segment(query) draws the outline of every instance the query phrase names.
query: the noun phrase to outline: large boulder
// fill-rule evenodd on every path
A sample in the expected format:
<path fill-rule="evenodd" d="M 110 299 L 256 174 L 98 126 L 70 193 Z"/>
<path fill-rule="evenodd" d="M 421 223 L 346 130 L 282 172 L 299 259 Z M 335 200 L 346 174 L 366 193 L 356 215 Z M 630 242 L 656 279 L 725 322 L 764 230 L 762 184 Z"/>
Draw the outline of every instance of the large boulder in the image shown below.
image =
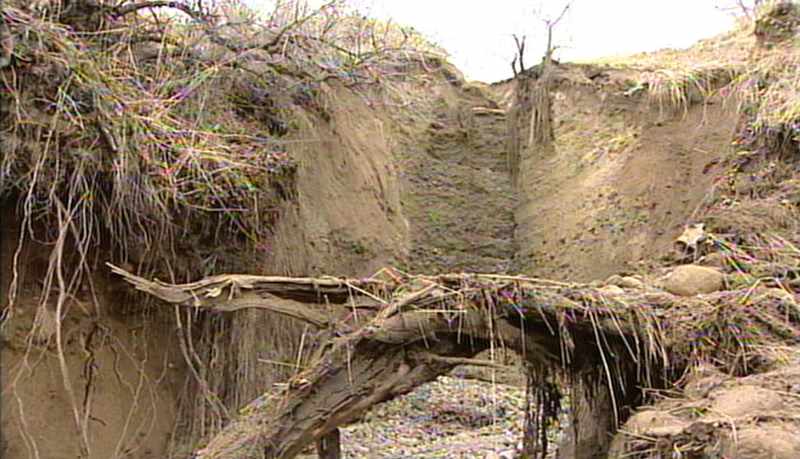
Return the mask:
<path fill-rule="evenodd" d="M 675 268 L 672 272 L 660 279 L 660 284 L 663 289 L 673 294 L 681 296 L 691 296 L 699 294 L 710 293 L 724 289 L 725 277 L 723 273 L 718 270 L 713 268 L 695 265 L 683 265 Z"/>

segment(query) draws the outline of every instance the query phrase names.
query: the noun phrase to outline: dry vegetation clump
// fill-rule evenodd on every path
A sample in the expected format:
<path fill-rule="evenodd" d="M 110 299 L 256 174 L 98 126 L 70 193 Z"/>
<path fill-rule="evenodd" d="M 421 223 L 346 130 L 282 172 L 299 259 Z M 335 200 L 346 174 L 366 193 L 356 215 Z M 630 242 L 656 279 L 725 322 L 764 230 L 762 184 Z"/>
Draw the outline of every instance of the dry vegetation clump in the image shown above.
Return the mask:
<path fill-rule="evenodd" d="M 626 93 L 632 95 L 643 91 L 658 107 L 686 109 L 689 105 L 702 102 L 711 96 L 718 95 L 738 103 L 740 110 L 754 118 L 752 125 L 758 131 L 770 128 L 769 137 L 775 137 L 774 131 L 780 126 L 795 121 L 800 113 L 797 106 L 798 68 L 798 44 L 797 29 L 800 19 L 798 2 L 790 0 L 771 0 L 760 5 L 754 19 L 741 19 L 735 29 L 720 36 L 701 41 L 687 49 L 666 49 L 661 51 L 593 60 L 594 64 L 633 72 Z"/>
<path fill-rule="evenodd" d="M 775 151 L 796 154 L 798 150 L 797 146 L 800 139 L 800 79 L 797 72 L 800 67 L 800 4 L 788 1 L 775 2 L 770 8 L 764 8 L 755 23 L 755 32 L 757 43 L 748 70 L 732 83 L 731 90 L 740 100 L 740 111 L 745 115 L 747 124 L 739 140 L 740 145 L 743 149 L 756 150 L 760 147 Z"/>
<path fill-rule="evenodd" d="M 676 107 L 683 109 L 715 94 L 746 70 L 753 39 L 748 26 L 742 23 L 736 29 L 721 36 L 701 41 L 688 49 L 667 49 L 655 52 L 608 58 L 593 61 L 592 63 L 633 72 L 633 76 L 628 83 L 627 93 L 632 94 L 644 91 L 652 101 L 662 108 Z"/>
<path fill-rule="evenodd" d="M 317 141 L 299 136 L 300 128 L 327 119 L 324 93 L 336 84 L 365 95 L 376 88 L 399 98 L 392 84 L 415 79 L 425 69 L 444 67 L 443 53 L 412 30 L 361 17 L 334 0 L 315 10 L 296 2 L 282 2 L 267 16 L 258 16 L 235 2 L 220 4 L 212 10 L 181 3 L 148 2 L 113 5 L 79 2 L 62 12 L 57 4 L 33 6 L 14 2 L 4 7 L 3 16 L 15 39 L 12 65 L 1 72 L 4 87 L 2 121 L 3 154 L 0 160 L 0 194 L 20 201 L 26 226 L 58 228 L 57 222 L 68 222 L 70 237 L 84 249 L 102 242 L 113 248 L 114 259 L 152 265 L 171 276 L 194 277 L 223 269 L 243 269 L 213 247 L 224 244 L 258 256 L 277 216 L 276 205 L 291 196 L 295 165 L 290 154 L 292 143 Z M 193 263 L 179 264 L 179 259 L 193 256 Z"/>

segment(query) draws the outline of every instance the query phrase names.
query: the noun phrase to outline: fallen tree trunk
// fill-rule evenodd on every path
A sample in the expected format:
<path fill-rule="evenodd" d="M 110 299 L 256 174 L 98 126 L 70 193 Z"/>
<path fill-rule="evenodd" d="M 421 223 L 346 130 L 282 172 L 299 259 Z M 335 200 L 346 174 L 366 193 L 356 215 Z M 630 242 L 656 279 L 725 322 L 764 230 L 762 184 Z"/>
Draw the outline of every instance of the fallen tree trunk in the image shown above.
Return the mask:
<path fill-rule="evenodd" d="M 510 347 L 538 366 L 567 367 L 576 372 L 583 368 L 603 368 L 610 385 L 622 369 L 621 360 L 634 360 L 644 367 L 655 358 L 660 345 L 658 335 L 638 336 L 636 331 L 650 320 L 647 315 L 624 308 L 595 289 L 529 278 L 470 275 L 376 279 L 319 279 L 246 276 L 217 276 L 190 284 L 172 285 L 141 278 L 114 267 L 111 268 L 138 289 L 173 304 L 222 312 L 252 307 L 294 317 L 324 329 L 328 336 L 308 358 L 305 370 L 294 375 L 285 385 L 250 402 L 229 425 L 195 453 L 197 458 L 239 459 L 263 456 L 270 458 L 291 458 L 334 431 L 340 426 L 352 422 L 372 406 L 405 393 L 446 373 L 492 345 Z"/>
<path fill-rule="evenodd" d="M 448 371 L 453 365 L 416 358 L 413 348 L 399 353 L 393 346 L 363 341 L 351 348 L 351 342 L 341 342 L 331 348 L 313 370 L 295 376 L 279 391 L 251 402 L 240 413 L 240 417 L 213 438 L 195 457 L 202 458 L 252 458 L 262 453 L 269 458 L 288 458 L 296 456 L 308 445 L 318 441 L 339 426 L 353 421 L 373 405 L 408 392 Z M 468 355 L 473 352 L 467 345 L 460 349 L 446 346 L 436 350 L 442 353 Z"/>

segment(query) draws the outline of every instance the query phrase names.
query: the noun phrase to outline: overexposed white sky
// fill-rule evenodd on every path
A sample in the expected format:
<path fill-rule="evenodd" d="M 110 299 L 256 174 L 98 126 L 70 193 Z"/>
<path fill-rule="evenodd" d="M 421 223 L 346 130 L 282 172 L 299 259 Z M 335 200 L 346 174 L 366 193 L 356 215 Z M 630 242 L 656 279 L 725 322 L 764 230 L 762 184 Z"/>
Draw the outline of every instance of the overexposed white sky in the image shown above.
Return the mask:
<path fill-rule="evenodd" d="M 565 0 L 352 0 L 351 3 L 370 16 L 412 26 L 448 51 L 454 64 L 463 71 L 468 79 L 491 82 L 512 76 L 510 63 L 516 52 L 512 34 L 527 35 L 526 65 L 538 64 L 546 41 L 542 17 L 556 17 L 563 8 Z M 555 57 L 561 60 L 579 60 L 649 51 L 665 48 L 685 48 L 700 39 L 713 36 L 733 27 L 734 19 L 730 13 L 719 10 L 717 6 L 728 3 L 724 0 L 574 0 L 568 13 L 555 32 L 554 42 L 561 46 Z M 245 4 L 255 9 L 268 7 L 270 0 L 244 0 Z"/>

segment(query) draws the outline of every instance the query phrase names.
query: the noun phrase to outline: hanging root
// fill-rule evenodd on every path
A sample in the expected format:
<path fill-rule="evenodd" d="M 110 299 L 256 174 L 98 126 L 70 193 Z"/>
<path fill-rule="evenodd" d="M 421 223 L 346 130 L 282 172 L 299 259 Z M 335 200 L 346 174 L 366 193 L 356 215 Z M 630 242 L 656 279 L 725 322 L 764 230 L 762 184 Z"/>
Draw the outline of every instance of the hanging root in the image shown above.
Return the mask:
<path fill-rule="evenodd" d="M 526 389 L 525 420 L 523 448 L 524 456 L 533 459 L 544 459 L 548 456 L 549 435 L 558 425 L 561 412 L 561 404 L 562 396 L 560 386 L 553 378 L 552 371 L 545 368 L 535 369 L 530 365 L 527 372 Z"/>

